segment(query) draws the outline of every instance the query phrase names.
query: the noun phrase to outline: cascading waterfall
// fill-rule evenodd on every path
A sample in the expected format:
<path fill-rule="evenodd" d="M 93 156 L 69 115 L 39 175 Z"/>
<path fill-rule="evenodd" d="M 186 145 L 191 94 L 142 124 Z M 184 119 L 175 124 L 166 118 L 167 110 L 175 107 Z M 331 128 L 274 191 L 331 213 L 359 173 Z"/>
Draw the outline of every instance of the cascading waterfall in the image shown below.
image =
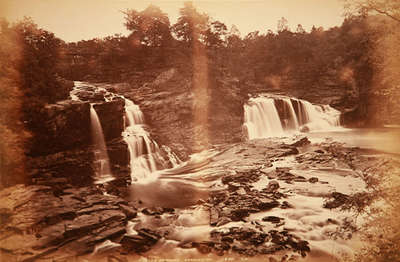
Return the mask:
<path fill-rule="evenodd" d="M 244 117 L 244 128 L 246 131 L 249 139 L 284 136 L 291 133 L 301 131 L 331 130 L 340 125 L 340 112 L 327 105 L 316 105 L 304 100 L 278 96 L 268 97 L 259 96 L 254 98 L 249 99 L 248 103 L 244 105 L 245 116 Z"/>
<path fill-rule="evenodd" d="M 168 146 L 162 145 L 162 149 L 166 152 L 169 159 L 171 163 L 173 168 L 178 166 L 181 162 L 181 160 L 179 158 Z"/>
<path fill-rule="evenodd" d="M 299 129 L 299 125 L 296 114 L 290 99 L 288 98 L 283 98 L 279 101 L 282 101 L 283 105 L 283 109 L 284 115 L 283 119 L 281 116 L 281 122 L 283 122 L 283 125 L 285 129 L 290 130 L 297 130 Z M 276 103 L 278 100 L 273 101 Z"/>
<path fill-rule="evenodd" d="M 143 114 L 138 105 L 134 104 L 132 101 L 125 98 L 125 107 L 127 122 L 128 122 L 123 135 L 125 141 L 128 145 L 130 156 L 131 177 L 133 181 L 141 180 L 142 181 L 150 178 L 150 174 L 157 170 L 157 163 L 164 161 L 161 155 L 161 151 L 157 143 L 151 139 L 149 133 L 145 130 L 145 126 Z M 180 160 L 172 153 L 168 147 L 167 155 L 171 164 L 174 166 L 180 163 Z"/>
<path fill-rule="evenodd" d="M 109 159 L 105 142 L 103 131 L 97 113 L 92 104 L 90 106 L 90 112 L 91 126 L 92 136 L 94 147 L 95 162 L 96 170 L 96 176 L 95 183 L 101 184 L 114 179 L 111 173 Z"/>
<path fill-rule="evenodd" d="M 163 145 L 161 150 L 156 142 L 150 138 L 150 134 L 145 129 L 144 117 L 138 105 L 136 105 L 130 100 L 120 95 L 115 94 L 106 90 L 105 88 L 78 81 L 75 81 L 73 90 L 70 93 L 71 100 L 80 101 L 80 95 L 82 91 L 84 95 L 88 92 L 99 93 L 104 97 L 105 102 L 110 102 L 115 98 L 124 99 L 125 103 L 125 116 L 124 118 L 125 128 L 122 134 L 124 141 L 127 143 L 130 157 L 130 165 L 132 181 L 145 180 L 151 177 L 150 174 L 161 168 L 165 168 L 171 165 L 175 167 L 179 165 L 181 161 L 169 147 Z M 101 125 L 96 112 L 92 104 L 91 105 L 90 111 L 94 145 L 95 143 L 95 162 L 98 167 L 97 177 L 96 179 L 97 183 L 102 183 L 114 179 L 111 175 L 106 146 Z"/>
<path fill-rule="evenodd" d="M 264 99 L 261 97 L 256 97 L 258 98 L 250 99 L 249 103 L 244 105 L 245 118 L 244 121 L 245 121 L 244 126 L 247 131 L 248 135 L 250 139 L 274 136 L 278 136 L 283 134 L 283 129 L 278 113 L 274 104 L 274 100 L 270 99 Z"/>

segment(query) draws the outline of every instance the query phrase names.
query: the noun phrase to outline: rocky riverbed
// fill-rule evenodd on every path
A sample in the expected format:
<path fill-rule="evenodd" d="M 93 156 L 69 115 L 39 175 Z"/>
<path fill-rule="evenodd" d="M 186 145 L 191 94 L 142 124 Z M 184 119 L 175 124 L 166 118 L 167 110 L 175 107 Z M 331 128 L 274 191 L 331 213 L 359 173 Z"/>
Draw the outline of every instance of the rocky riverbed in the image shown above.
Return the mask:
<path fill-rule="evenodd" d="M 127 186 L 116 183 L 105 185 L 89 185 L 82 187 L 65 182 L 60 187 L 46 186 L 42 179 L 40 184 L 18 185 L 0 191 L 1 238 L 0 243 L 1 258 L 6 261 L 163 261 L 168 259 L 222 261 L 233 260 L 300 261 L 306 259 L 316 261 L 334 261 L 344 255 L 351 255 L 353 250 L 358 244 L 357 229 L 362 220 L 354 220 L 355 208 L 342 208 L 352 206 L 354 196 L 367 195 L 370 190 L 367 183 L 374 175 L 370 168 L 383 168 L 394 163 L 395 157 L 356 148 L 347 148 L 335 142 L 312 144 L 304 137 L 276 139 L 263 139 L 233 144 L 219 145 L 199 158 L 172 169 L 155 173 L 153 181 Z"/>

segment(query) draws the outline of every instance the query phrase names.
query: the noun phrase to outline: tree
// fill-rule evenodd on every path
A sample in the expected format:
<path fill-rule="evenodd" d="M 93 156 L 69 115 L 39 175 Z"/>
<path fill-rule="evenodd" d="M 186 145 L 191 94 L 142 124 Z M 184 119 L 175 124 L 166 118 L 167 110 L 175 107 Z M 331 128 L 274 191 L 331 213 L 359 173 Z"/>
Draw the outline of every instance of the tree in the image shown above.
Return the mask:
<path fill-rule="evenodd" d="M 391 18 L 395 21 L 400 23 L 400 1 L 396 0 L 355 0 L 357 1 L 351 0 L 345 0 L 346 2 L 345 6 L 350 14 L 356 11 L 361 14 L 369 13 L 376 14 L 381 14 Z"/>
<path fill-rule="evenodd" d="M 0 20 L 0 24 L 1 28 L 0 33 L 0 120 L 0 188 L 4 186 L 9 186 L 16 183 L 20 183 L 24 182 L 24 165 L 25 161 L 24 156 L 25 151 L 24 144 L 29 135 L 25 130 L 24 126 L 21 120 L 22 106 L 22 100 L 23 94 L 20 88 L 21 82 L 20 83 L 21 76 L 18 70 L 18 66 L 21 60 L 22 51 L 18 35 L 14 29 L 4 20 Z"/>
<path fill-rule="evenodd" d="M 24 20 L 16 24 L 13 28 L 18 36 L 22 51 L 21 62 L 19 66 L 19 70 L 21 74 L 21 87 L 26 97 L 35 97 L 42 103 L 51 103 L 65 98 L 69 94 L 62 91 L 56 77 L 56 68 L 59 57 L 59 48 L 61 44 L 61 40 L 55 37 L 53 33 L 39 28 L 37 26 L 31 18 L 24 18 Z"/>
<path fill-rule="evenodd" d="M 209 26 L 205 33 L 205 42 L 206 46 L 211 47 L 220 47 L 224 43 L 226 35 L 227 35 L 227 28 L 225 24 L 219 21 L 213 21 Z"/>
<path fill-rule="evenodd" d="M 288 24 L 288 20 L 286 18 L 282 17 L 279 21 L 278 19 L 277 32 L 280 33 L 278 32 L 288 31 L 289 29 Z"/>
<path fill-rule="evenodd" d="M 153 5 L 149 5 L 146 9 L 140 12 L 133 9 L 128 10 L 125 12 L 125 18 L 126 20 L 125 25 L 128 30 L 132 31 L 132 34 L 136 35 L 140 43 L 147 46 L 157 46 L 157 47 L 166 45 L 171 39 L 170 22 L 167 14 L 163 13 L 159 7 Z"/>
<path fill-rule="evenodd" d="M 238 50 L 236 49 L 240 49 L 242 46 L 242 42 L 240 34 L 240 32 L 236 26 L 234 25 L 232 25 L 232 26 L 229 33 L 227 35 L 227 44 L 228 48 Z"/>
<path fill-rule="evenodd" d="M 304 34 L 306 32 L 301 24 L 298 24 L 297 28 L 296 29 L 296 33 L 300 34 Z"/>
<path fill-rule="evenodd" d="M 173 31 L 178 39 L 188 43 L 188 44 L 192 45 L 194 41 L 204 41 L 205 37 L 205 32 L 207 31 L 209 18 L 206 14 L 202 14 L 197 11 L 192 2 L 185 2 L 184 7 L 180 9 L 180 16 L 177 22 L 173 27 Z"/>

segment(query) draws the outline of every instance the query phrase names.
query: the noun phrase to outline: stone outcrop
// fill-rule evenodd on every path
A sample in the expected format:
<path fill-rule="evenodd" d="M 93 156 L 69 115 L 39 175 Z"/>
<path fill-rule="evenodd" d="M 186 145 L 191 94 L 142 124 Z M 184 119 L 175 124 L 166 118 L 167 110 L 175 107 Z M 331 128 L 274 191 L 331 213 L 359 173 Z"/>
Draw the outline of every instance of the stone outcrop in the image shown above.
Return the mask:
<path fill-rule="evenodd" d="M 59 192 L 57 197 L 51 187 L 43 186 L 31 186 L 17 185 L 0 192 L 0 214 L 2 218 L 0 228 L 1 235 L 0 246 L 2 258 L 13 258 L 18 257 L 18 261 L 31 261 L 50 254 L 54 257 L 67 255 L 74 256 L 86 254 L 92 252 L 96 244 L 100 243 L 107 239 L 112 240 L 121 239 L 125 232 L 127 220 L 136 217 L 136 209 L 129 203 L 121 198 L 109 195 L 103 195 L 101 191 L 93 187 L 67 188 Z"/>
<path fill-rule="evenodd" d="M 104 137 L 106 142 L 115 139 L 121 138 L 121 134 L 124 129 L 124 116 L 125 112 L 124 108 L 125 104 L 123 99 L 118 98 L 114 98 L 112 101 L 108 102 L 98 103 L 93 106 L 97 113 L 103 129 Z"/>
<path fill-rule="evenodd" d="M 90 129 L 90 107 L 89 103 L 66 100 L 58 103 L 47 105 L 43 110 L 42 109 L 40 123 L 38 119 L 34 129 L 35 137 L 33 137 L 30 155 L 44 155 L 63 151 L 84 146 L 89 145 L 91 140 Z"/>
<path fill-rule="evenodd" d="M 190 76 L 183 75 L 174 68 L 172 68 L 161 73 L 146 83 L 130 83 L 130 87 L 122 85 L 108 87 L 137 103 L 145 115 L 145 120 L 150 129 L 152 136 L 159 144 L 168 145 L 182 159 L 187 159 L 188 155 L 194 152 L 203 150 L 213 144 L 240 141 L 242 136 L 243 106 L 244 101 L 240 93 L 239 81 L 232 77 L 220 75 L 214 75 L 210 76 L 208 87 L 204 87 L 208 103 L 197 111 L 198 101 L 192 89 L 192 80 Z M 205 117 L 208 124 L 196 124 L 195 118 Z"/>
<path fill-rule="evenodd" d="M 93 182 L 92 180 L 95 170 L 93 165 L 94 155 L 93 155 L 90 112 L 90 101 L 76 101 L 66 100 L 57 103 L 48 105 L 43 109 L 41 122 L 36 127 L 34 131 L 36 135 L 32 141 L 31 149 L 27 163 L 27 167 L 30 172 L 29 176 L 33 184 L 55 186 L 58 188 L 65 183 L 69 183 L 76 186 L 86 186 Z M 104 102 L 104 97 L 102 102 L 96 103 L 94 107 L 99 117 L 104 133 L 109 153 L 112 172 L 118 178 L 122 178 L 126 179 L 129 175 L 128 165 L 129 161 L 129 155 L 127 147 L 121 136 L 124 128 L 124 99 L 115 98 L 109 102 Z"/>

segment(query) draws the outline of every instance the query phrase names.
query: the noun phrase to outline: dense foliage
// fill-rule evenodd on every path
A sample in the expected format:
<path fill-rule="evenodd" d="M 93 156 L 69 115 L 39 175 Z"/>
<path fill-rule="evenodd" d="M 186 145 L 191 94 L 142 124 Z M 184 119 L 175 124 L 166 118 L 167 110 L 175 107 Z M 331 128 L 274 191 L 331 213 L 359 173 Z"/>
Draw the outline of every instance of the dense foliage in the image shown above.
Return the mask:
<path fill-rule="evenodd" d="M 18 36 L 14 30 L 9 25 L 6 21 L 1 21 L 0 44 L 0 172 L 1 179 L 0 186 L 2 186 L 14 183 L 23 182 L 24 171 L 24 142 L 28 136 L 24 129 L 21 119 L 22 99 L 22 93 L 20 89 L 20 74 L 18 68 L 20 61 L 20 47 L 18 44 Z"/>
<path fill-rule="evenodd" d="M 360 101 L 365 101 L 357 107 L 357 118 L 365 118 L 370 114 L 367 104 L 373 81 L 375 43 L 380 36 L 378 30 L 370 30 L 370 18 L 366 15 L 349 15 L 341 26 L 328 29 L 314 27 L 307 33 L 300 24 L 295 31 L 291 31 L 285 18 L 277 21 L 277 31 L 252 32 L 242 37 L 234 25 L 230 31 L 223 22 L 215 20 L 206 14 L 198 12 L 191 2 L 186 2 L 180 10 L 180 15 L 176 23 L 171 25 L 167 15 L 157 7 L 151 5 L 143 11 L 127 10 L 125 27 L 132 32 L 129 36 L 114 35 L 103 39 L 95 39 L 62 45 L 64 58 L 59 65 L 59 73 L 65 78 L 77 80 L 104 81 L 137 81 L 136 76 L 146 74 L 151 71 L 156 72 L 169 67 L 176 67 L 184 74 L 193 75 L 195 46 L 203 48 L 210 68 L 218 74 L 225 74 L 240 80 L 243 95 L 273 89 L 282 89 L 291 94 L 316 102 L 321 93 L 330 93 L 326 96 L 334 96 L 334 91 L 339 89 L 348 93 L 344 100 L 330 102 L 339 109 L 351 108 Z"/>
<path fill-rule="evenodd" d="M 62 41 L 57 39 L 54 34 L 39 28 L 29 19 L 25 18 L 22 22 L 11 25 L 4 20 L 1 21 L 0 44 L 0 77 L 0 108 L 0 140 L 0 157 L 1 185 L 7 185 L 24 181 L 24 157 L 31 149 L 31 143 L 40 131 L 42 111 L 45 105 L 66 98 L 69 94 L 64 81 L 57 76 L 56 67 L 59 61 L 59 47 Z"/>

